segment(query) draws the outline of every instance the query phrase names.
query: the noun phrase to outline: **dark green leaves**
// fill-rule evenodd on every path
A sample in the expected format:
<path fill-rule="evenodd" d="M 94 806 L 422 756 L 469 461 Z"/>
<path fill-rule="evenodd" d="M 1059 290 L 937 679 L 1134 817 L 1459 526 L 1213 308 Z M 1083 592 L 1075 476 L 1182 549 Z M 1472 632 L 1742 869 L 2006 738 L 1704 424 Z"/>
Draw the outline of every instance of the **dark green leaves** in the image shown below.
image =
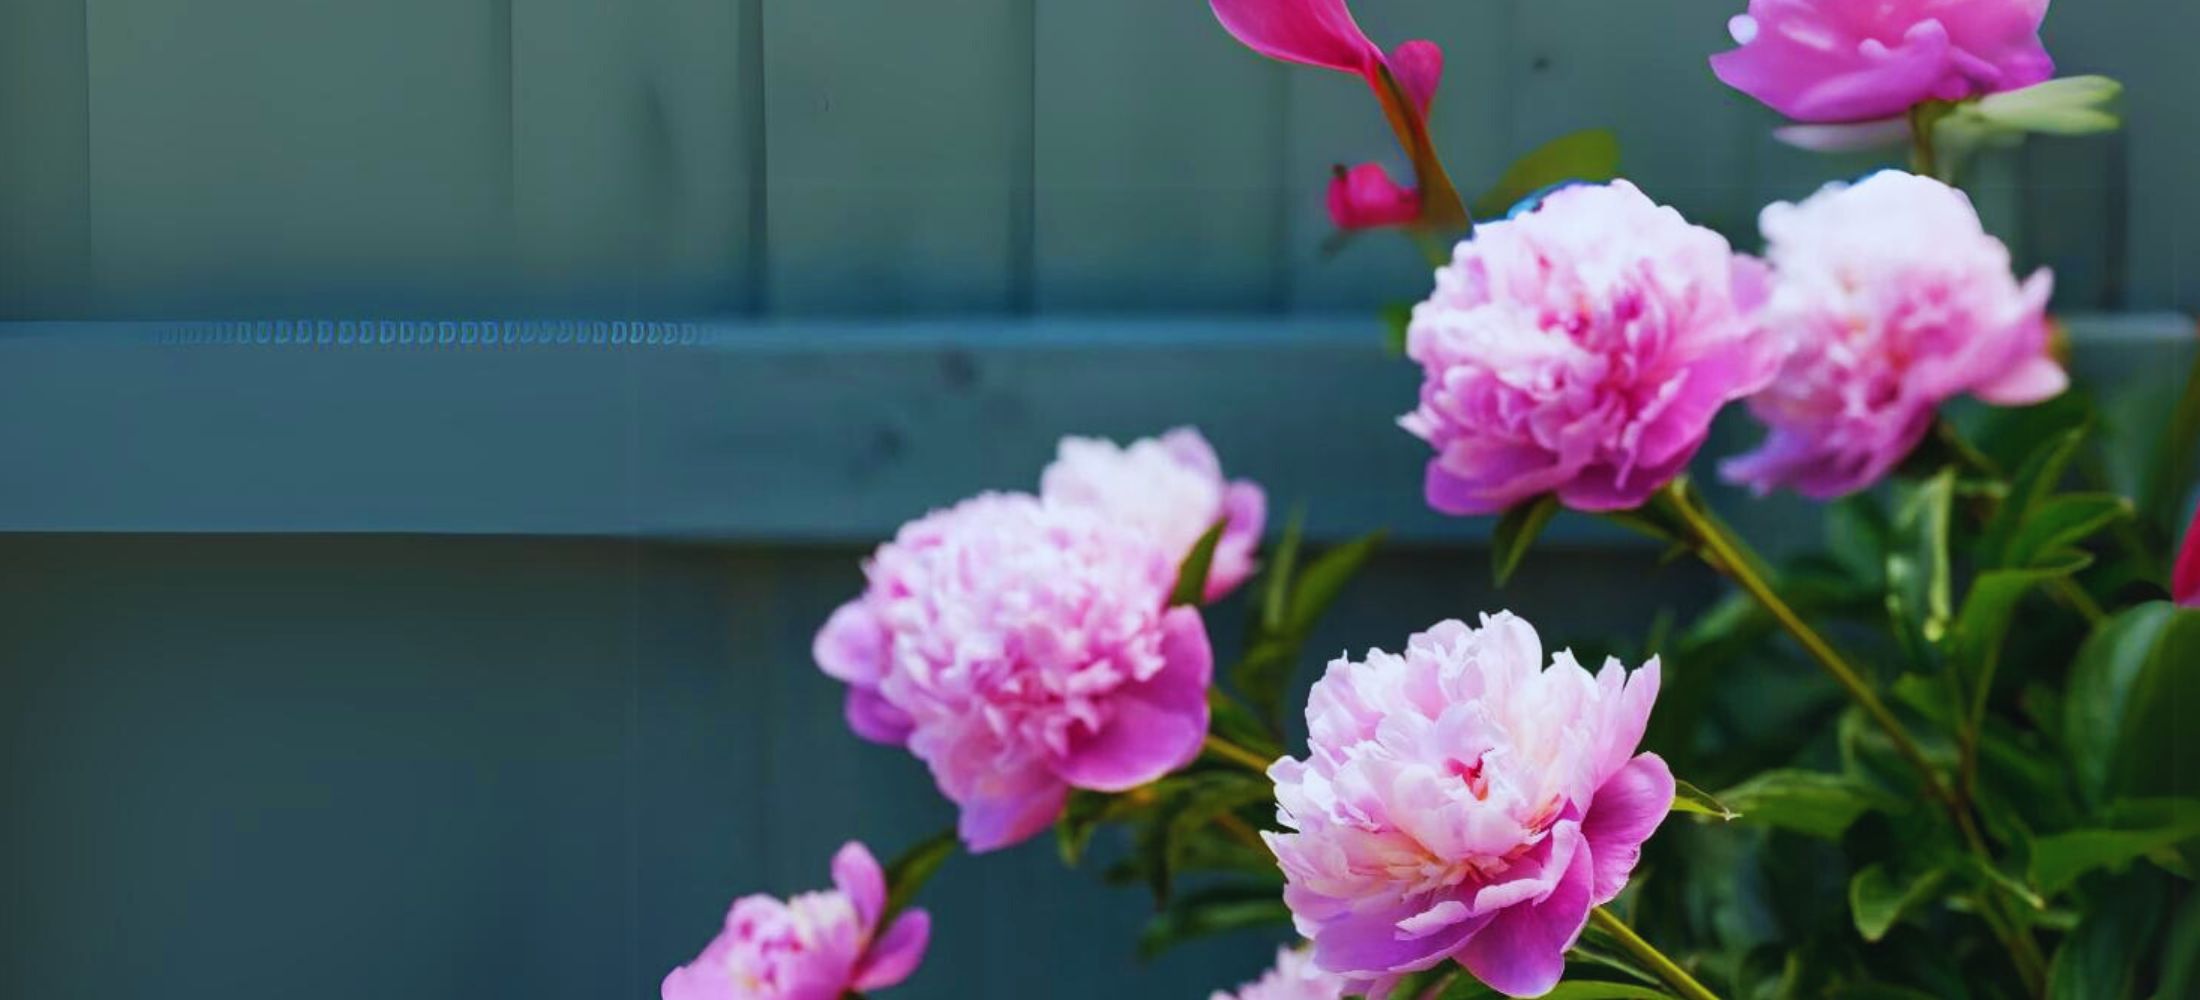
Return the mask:
<path fill-rule="evenodd" d="M 2200 611 L 2178 609 L 2163 601 L 2132 608 L 2104 622 L 2083 645 L 2072 665 L 2064 721 L 2064 738 L 2083 793 L 2095 804 L 2124 795 L 2192 795 L 2200 774 L 2200 741 L 2179 738 L 2178 694 L 2200 684 Z"/>
<path fill-rule="evenodd" d="M 1855 820 L 1878 803 L 1872 792 L 1853 779 L 1843 775 L 1796 770 L 1776 770 L 1762 773 L 1720 794 L 1718 799 L 1747 822 L 1759 823 L 1811 836 L 1828 838 L 1839 837 Z"/>
<path fill-rule="evenodd" d="M 1521 200 L 1547 187 L 1571 180 L 1599 182 L 1618 176 L 1620 153 L 1617 137 L 1607 129 L 1593 129 L 1567 134 L 1548 142 L 1515 161 L 1492 187 L 1476 198 L 1469 210 L 1478 219 L 1500 219 Z"/>
<path fill-rule="evenodd" d="M 959 844 L 955 831 L 950 829 L 914 846 L 888 864 L 885 870 L 888 892 L 886 919 L 908 907 L 925 884 L 955 852 Z"/>
<path fill-rule="evenodd" d="M 1302 545 L 1302 517 L 1295 515 L 1266 572 L 1260 593 L 1259 608 L 1243 656 L 1227 673 L 1231 683 L 1264 722 L 1270 743 L 1279 737 L 1283 700 L 1292 672 L 1313 629 L 1350 580 L 1371 557 L 1385 534 L 1378 531 L 1330 549 L 1308 563 L 1302 572 L 1295 572 Z"/>
<path fill-rule="evenodd" d="M 1495 584 L 1501 587 L 1506 583 L 1544 528 L 1560 507 L 1555 495 L 1546 494 L 1507 509 L 1496 524 L 1492 540 L 1493 577 Z"/>
<path fill-rule="evenodd" d="M 1932 868 L 1897 876 L 1885 864 L 1873 863 L 1860 871 L 1851 879 L 1849 893 L 1852 917 L 1857 930 L 1869 942 L 1879 942 L 1903 914 L 1929 900 L 1947 874 L 1944 870 Z"/>
<path fill-rule="evenodd" d="M 1175 898 L 1149 921 L 1139 936 L 1138 949 L 1141 957 L 1149 959 L 1178 944 L 1215 934 L 1266 927 L 1289 927 L 1292 916 L 1273 885 L 1231 883 L 1203 888 Z"/>
<path fill-rule="evenodd" d="M 1730 821 L 1739 818 L 1739 814 L 1713 796 L 1689 782 L 1676 780 L 1676 791 L 1671 811 L 1703 816 L 1722 821 Z"/>
<path fill-rule="evenodd" d="M 2042 895 L 2052 897 L 2091 871 L 2123 865 L 2133 860 L 2200 836 L 2200 801 L 2160 800 L 2153 824 L 2129 829 L 2100 829 L 2065 832 L 2040 838 L 2032 844 L 2031 880 Z"/>
<path fill-rule="evenodd" d="M 1886 562 L 1887 608 L 1899 634 L 1910 642 L 1920 661 L 1928 661 L 1927 644 L 1940 641 L 1952 616 L 1950 587 L 1949 522 L 1955 483 L 1953 469 L 1945 469 L 1932 478 L 1908 487 L 1902 494 L 1893 519 L 1893 536 Z"/>
<path fill-rule="evenodd" d="M 1170 600 L 1170 606 L 1198 606 L 1203 604 L 1215 550 L 1227 525 L 1227 520 L 1219 520 L 1199 538 L 1180 565 Z"/>

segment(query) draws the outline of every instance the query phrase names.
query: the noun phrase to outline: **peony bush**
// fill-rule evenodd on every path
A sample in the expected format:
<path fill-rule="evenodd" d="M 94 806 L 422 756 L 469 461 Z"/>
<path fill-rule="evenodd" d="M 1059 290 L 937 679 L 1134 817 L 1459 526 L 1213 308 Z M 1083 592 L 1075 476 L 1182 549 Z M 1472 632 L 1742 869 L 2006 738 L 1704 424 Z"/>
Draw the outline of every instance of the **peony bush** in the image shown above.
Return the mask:
<path fill-rule="evenodd" d="M 2146 428 L 2102 419 L 2050 311 L 2051 273 L 2022 273 L 1962 190 L 1962 164 L 1990 145 L 2114 128 L 2112 80 L 2059 78 L 2039 36 L 2047 0 L 1751 0 L 1704 71 L 1792 119 L 1782 138 L 1818 149 L 1907 143 L 1907 161 L 1765 207 L 1754 245 L 1738 247 L 1620 178 L 1609 133 L 1564 135 L 1523 159 L 1471 202 L 1456 191 L 1427 123 L 1444 64 L 1436 42 L 1379 46 L 1340 0 L 1210 0 L 1220 28 L 1262 57 L 1358 76 L 1395 132 L 1413 183 L 1372 162 L 1338 167 L 1326 203 L 1339 230 L 1394 229 L 1432 252 L 1428 296 L 1398 318 L 1395 346 L 1421 377 L 1398 425 L 1427 446 L 1425 501 L 1447 515 L 1489 518 L 1493 575 L 1502 586 L 1560 509 L 1636 530 L 1731 583 L 1731 594 L 1689 622 L 1645 622 L 1632 636 L 1553 636 L 1503 608 L 1466 608 L 1383 647 L 1330 659 L 1299 708 L 1289 695 L 1315 625 L 1380 541 L 1380 531 L 1313 552 L 1296 519 L 1270 533 L 1267 496 L 1190 427 L 1127 443 L 1068 436 L 1029 492 L 987 492 L 914 518 L 862 563 L 864 586 L 817 630 L 816 666 L 845 687 L 851 733 L 921 759 L 959 822 L 882 868 L 860 844 L 841 849 L 828 892 L 740 898 L 704 951 L 664 979 L 666 1000 L 854 998 L 920 975 L 931 920 L 908 904 L 950 853 L 990 853 L 1051 832 L 1063 863 L 1151 893 L 1156 915 L 1135 937 L 1143 954 L 1216 933 L 1264 934 L 1277 958 L 1215 1000 L 1520 997 L 2200 997 L 2200 744 L 2183 733 L 2200 667 L 2200 522 L 2189 506 L 2200 453 L 2200 376 Z M 1823 520 L 1823 543 L 1774 562 L 1733 529 L 1689 471 L 1707 464 L 1753 495 L 1794 492 Z M 1241 653 L 1218 664 L 1221 599 L 1247 609 Z M 1753 448 L 1724 446 L 1719 416 L 1762 426 Z"/>

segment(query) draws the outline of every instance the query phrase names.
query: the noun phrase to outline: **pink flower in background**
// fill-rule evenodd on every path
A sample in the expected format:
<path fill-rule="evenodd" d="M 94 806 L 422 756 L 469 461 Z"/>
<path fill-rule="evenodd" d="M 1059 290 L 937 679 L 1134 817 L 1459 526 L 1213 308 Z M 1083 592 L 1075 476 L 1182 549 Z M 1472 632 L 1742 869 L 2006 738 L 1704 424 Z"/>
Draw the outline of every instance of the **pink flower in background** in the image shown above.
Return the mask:
<path fill-rule="evenodd" d="M 1285 947 L 1279 949 L 1275 965 L 1258 979 L 1245 984 L 1235 993 L 1216 991 L 1209 1000 L 1342 1000 L 1351 984 L 1342 977 L 1324 971 L 1313 963 L 1310 951 L 1304 948 Z"/>
<path fill-rule="evenodd" d="M 835 612 L 814 642 L 814 656 L 825 673 L 848 683 L 847 721 L 865 739 L 905 746 L 927 764 L 943 794 L 960 806 L 959 834 L 973 852 L 1007 847 L 1042 830 L 1058 816 L 1070 787 L 1116 792 L 1135 787 L 1187 764 L 1198 754 L 1207 729 L 1212 657 L 1203 623 L 1194 608 L 1165 606 L 1182 554 L 1165 551 L 1140 527 L 1087 507 L 1047 502 L 1024 494 L 984 494 L 907 524 L 866 563 L 867 591 Z"/>
<path fill-rule="evenodd" d="M 1225 480 L 1217 454 L 1199 432 L 1191 428 L 1178 428 L 1122 448 L 1104 439 L 1067 437 L 1058 444 L 1057 459 L 1042 472 L 1042 498 L 1048 503 L 1085 507 L 1142 532 L 1179 563 L 1217 521 L 1228 521 L 1215 551 L 1204 596 L 1210 601 L 1225 595 L 1250 576 L 1265 519 L 1265 493 L 1249 480 Z"/>
<path fill-rule="evenodd" d="M 1404 42 L 1387 55 L 1357 25 L 1344 0 L 1209 0 L 1217 20 L 1240 42 L 1268 58 L 1359 75 L 1370 86 L 1413 166 L 1418 186 L 1395 185 L 1372 163 L 1341 172 L 1328 191 L 1330 213 L 1341 229 L 1417 224 L 1464 225 L 1467 215 L 1432 146 L 1427 119 L 1445 65 L 1441 48 L 1427 39 Z"/>
<path fill-rule="evenodd" d="M 1347 169 L 1340 167 L 1332 180 L 1328 194 L 1328 208 L 1333 224 L 1340 229 L 1358 229 L 1408 225 L 1415 221 L 1420 214 L 1419 193 L 1415 189 L 1398 185 L 1380 164 L 1368 163 Z"/>
<path fill-rule="evenodd" d="M 1635 754 L 1660 684 L 1656 659 L 1630 675 L 1614 660 L 1593 676 L 1563 651 L 1544 670 L 1542 646 L 1531 625 L 1507 613 L 1484 616 L 1479 629 L 1449 620 L 1411 638 L 1402 656 L 1371 649 L 1364 662 L 1338 658 L 1313 689 L 1307 710 L 1309 748 L 1306 760 L 1286 758 L 1272 766 L 1281 823 L 1293 832 L 1265 834 L 1287 878 L 1285 897 L 1300 932 L 1314 941 L 1314 963 L 1381 994 L 1403 975 L 1454 959 L 1490 988 L 1515 996 L 1538 996 L 1555 986 L 1591 908 L 1613 899 L 1627 883 L 1643 844 L 1668 813 L 1676 785 L 1665 763 L 1653 754 Z"/>
<path fill-rule="evenodd" d="M 1717 77 L 1796 121 L 1817 123 L 1850 122 L 1895 116 L 1926 100 L 1954 101 L 2032 85 L 2052 77 L 2054 66 L 2038 35 L 2049 0 L 1750 0 L 1748 12 L 1730 21 L 1730 31 L 1739 48 L 1710 58 Z"/>
<path fill-rule="evenodd" d="M 1435 293 L 1413 310 L 1406 351 L 1425 370 L 1418 409 L 1400 419 L 1403 427 L 1435 447 L 1426 476 L 1426 499 L 1436 509 L 1455 514 L 1489 514 L 1550 492 L 1575 510 L 1604 511 L 1636 507 L 1680 471 L 1701 446 L 1713 417 L 1725 403 L 1760 389 L 1777 363 L 1744 315 L 1759 284 L 1755 263 L 1734 255 L 1723 238 L 1656 204 L 1626 181 L 1563 188 L 1545 197 L 1540 208 L 1517 218 L 1483 223 L 1436 275 Z"/>
<path fill-rule="evenodd" d="M 1867 488 L 1899 463 L 1927 432 L 1941 403 L 1965 392 L 1997 405 L 2025 405 L 2053 397 L 2068 384 L 2064 371 L 2050 355 L 2045 313 L 2052 280 L 2044 269 L 2020 284 L 2013 275 L 2006 247 L 1984 231 L 1966 195 L 1936 180 L 1888 170 L 1853 185 L 1831 184 L 1801 204 L 1778 203 L 1765 208 L 1761 219 L 1772 275 L 1768 300 L 1757 318 L 1787 359 L 1773 383 L 1748 404 L 1770 433 L 1760 449 L 1722 464 L 1723 476 L 1763 493 L 1782 486 L 1822 500 Z"/>
<path fill-rule="evenodd" d="M 663 1000 L 836 1000 L 850 992 L 866 992 L 896 985 L 906 979 L 920 963 L 929 941 L 930 917 L 921 909 L 907 909 L 879 934 L 887 893 L 883 872 L 874 857 L 859 843 L 849 842 L 833 858 L 835 889 L 797 895 L 785 901 L 760 893 L 736 900 L 721 931 L 694 961 L 671 971 L 661 986 Z"/>
<path fill-rule="evenodd" d="M 2200 607 L 2200 512 L 2196 512 L 2192 525 L 2187 529 L 2182 548 L 2173 569 L 2171 591 L 2173 599 L 2177 604 L 2187 607 Z"/>

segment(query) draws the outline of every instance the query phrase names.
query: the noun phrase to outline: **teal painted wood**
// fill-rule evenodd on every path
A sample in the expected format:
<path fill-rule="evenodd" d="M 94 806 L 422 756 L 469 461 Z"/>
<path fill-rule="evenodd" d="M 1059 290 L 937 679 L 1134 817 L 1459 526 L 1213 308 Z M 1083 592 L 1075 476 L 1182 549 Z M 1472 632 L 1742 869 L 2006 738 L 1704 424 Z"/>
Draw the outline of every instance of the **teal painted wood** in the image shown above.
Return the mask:
<path fill-rule="evenodd" d="M 1028 299 L 1031 157 L 1031 0 L 943 0 L 922 4 L 883 4 L 873 0 L 771 0 L 763 8 L 770 309 L 786 315 L 870 315 L 903 312 L 1002 312 Z"/>
<path fill-rule="evenodd" d="M 1236 473 L 1263 480 L 1279 503 L 1306 501 L 1316 535 L 1335 539 L 1385 525 L 1412 541 L 1459 542 L 1484 538 L 1490 521 L 1434 515 L 1420 500 L 1425 447 L 1393 425 L 1415 399 L 1418 371 L 1387 354 L 1360 317 L 1283 320 L 907 321 L 703 325 L 401 323 L 0 325 L 0 462 L 18 484 L 0 492 L 0 531 L 247 532 L 411 532 L 865 541 L 883 536 L 909 517 L 984 489 L 1030 488 L 1063 433 L 1133 438 L 1182 423 L 1203 427 Z M 2075 318 L 2079 374 L 2122 391 L 2182 379 L 2196 345 L 2190 319 L 2162 316 Z M 1600 525 L 1566 523 L 1560 535 L 1601 545 L 1626 535 Z M 1707 457 L 1739 450 L 1747 437 L 1714 443 Z"/>
<path fill-rule="evenodd" d="M 511 12 L 513 161 L 511 175 L 518 276 L 534 314 L 587 313 L 721 315 L 747 310 L 756 295 L 763 250 L 752 214 L 760 201 L 762 163 L 755 162 L 764 104 L 756 32 L 759 0 L 514 0 Z"/>
<path fill-rule="evenodd" d="M 1034 260 L 1037 308 L 1061 313 L 1277 309 L 1284 301 L 1286 241 L 1280 220 L 1284 197 L 1287 69 L 1236 50 L 1204 4 L 1175 0 L 1037 0 L 1035 40 Z"/>
<path fill-rule="evenodd" d="M 102 0 L 88 5 L 91 227 L 96 310 L 125 315 L 274 315 L 329 302 L 373 303 L 383 314 L 464 313 L 513 299 L 508 7 L 506 0 L 402 0 L 364 5 L 265 0 L 211 0 L 183 5 L 159 0 Z"/>
<path fill-rule="evenodd" d="M 87 93 L 84 0 L 13 0 L 0 4 L 0 316 L 87 316 L 90 269 Z"/>
<path fill-rule="evenodd" d="M 660 976 L 703 946 L 736 894 L 822 887 L 831 850 L 850 837 L 891 852 L 945 827 L 952 817 L 913 758 L 857 740 L 840 721 L 841 688 L 809 666 L 811 631 L 860 584 L 856 549 L 728 549 L 540 538 L 0 536 L 0 721 L 10 736 L 0 747 L 0 995 L 51 999 L 283 997 L 305 983 L 327 998 L 654 997 Z M 922 901 L 936 916 L 932 955 L 895 999 L 1195 997 L 1251 977 L 1273 957 L 1270 939 L 1215 939 L 1141 965 L 1130 947 L 1151 906 L 1141 891 L 1106 889 L 1092 872 L 1063 872 L 1044 838 L 1004 854 L 952 860 Z M 1487 590 L 1484 554 L 1442 549 L 1387 554 L 1346 594 L 1311 645 L 1325 654 L 1389 644 L 1441 618 L 1507 605 L 1536 620 L 1553 648 L 1639 634 L 1661 607 L 1700 603 L 1711 580 L 1687 564 L 1657 568 L 1653 554 L 1555 554 L 1531 563 L 1500 600 Z M 1218 641 L 1231 646 L 1242 607 L 1211 611 Z"/>

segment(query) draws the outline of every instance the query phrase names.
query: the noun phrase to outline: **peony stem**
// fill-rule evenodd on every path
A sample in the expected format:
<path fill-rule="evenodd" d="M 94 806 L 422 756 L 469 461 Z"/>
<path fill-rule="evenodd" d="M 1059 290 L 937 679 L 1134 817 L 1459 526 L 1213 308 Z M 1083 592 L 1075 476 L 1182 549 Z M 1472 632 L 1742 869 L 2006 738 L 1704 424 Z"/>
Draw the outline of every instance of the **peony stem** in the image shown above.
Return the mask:
<path fill-rule="evenodd" d="M 1897 751 L 1918 773 L 1928 794 L 1942 805 L 1958 829 L 1968 850 L 1982 863 L 1991 867 L 1995 863 L 1967 804 L 1950 788 L 1899 720 L 1854 667 L 1776 593 L 1760 570 L 1761 562 L 1695 495 L 1684 476 L 1670 483 L 1664 493 L 1667 507 L 1683 521 L 1701 558 L 1751 595 L 1840 685 L 1885 734 Z M 1998 897 L 1990 895 L 1981 901 L 1984 911 L 2031 994 L 2040 994 L 2046 964 L 2035 940 L 2018 924 L 2007 922 Z"/>
<path fill-rule="evenodd" d="M 1266 775 L 1271 762 L 1236 744 L 1211 734 L 1205 738 L 1204 749 L 1210 754 L 1246 768 L 1256 774 Z"/>
<path fill-rule="evenodd" d="M 1693 977 L 1678 964 L 1637 934 L 1623 921 L 1604 907 L 1595 907 L 1590 912 L 1590 923 L 1612 937 L 1633 957 L 1641 962 L 1685 1000 L 1717 1000 L 1717 996 Z"/>

